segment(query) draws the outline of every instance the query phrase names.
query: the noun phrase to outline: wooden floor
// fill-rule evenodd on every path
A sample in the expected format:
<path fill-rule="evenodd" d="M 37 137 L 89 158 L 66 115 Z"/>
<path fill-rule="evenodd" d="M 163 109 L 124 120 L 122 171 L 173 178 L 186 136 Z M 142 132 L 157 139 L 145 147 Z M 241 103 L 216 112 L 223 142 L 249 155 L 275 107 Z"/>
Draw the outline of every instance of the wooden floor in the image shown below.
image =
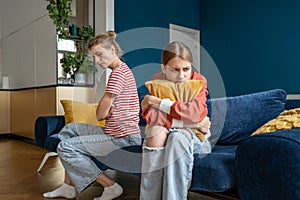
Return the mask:
<path fill-rule="evenodd" d="M 42 193 L 52 190 L 62 184 L 63 180 L 64 171 L 58 157 L 50 157 L 39 174 L 36 171 L 42 159 L 47 151 L 34 145 L 22 140 L 7 138 L 0 138 L 0 199 L 11 200 L 36 200 L 47 199 L 42 197 Z M 109 170 L 108 175 L 119 182 L 124 187 L 124 192 L 122 196 L 117 199 L 137 200 L 139 195 L 139 178 L 135 176 Z M 89 200 L 96 196 L 101 196 L 102 188 L 97 184 L 93 184 L 93 185 L 78 195 L 76 199 L 81 200 Z M 223 198 L 214 198 L 190 192 L 189 197 L 190 200 L 208 200 L 225 199 Z M 61 200 L 65 198 L 55 198 L 55 200 Z"/>

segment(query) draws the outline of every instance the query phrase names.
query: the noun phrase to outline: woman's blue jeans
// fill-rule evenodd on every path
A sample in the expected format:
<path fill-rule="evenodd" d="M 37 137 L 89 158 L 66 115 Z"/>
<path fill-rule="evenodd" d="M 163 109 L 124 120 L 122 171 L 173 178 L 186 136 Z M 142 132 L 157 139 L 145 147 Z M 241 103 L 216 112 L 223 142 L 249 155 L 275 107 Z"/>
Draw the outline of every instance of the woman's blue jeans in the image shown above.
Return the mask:
<path fill-rule="evenodd" d="M 75 123 L 70 123 L 63 128 L 59 133 L 59 137 L 61 140 L 57 148 L 57 151 L 61 161 L 67 173 L 71 179 L 77 190 L 80 192 L 90 185 L 92 183 L 103 173 L 94 162 L 91 158 L 94 157 L 101 162 L 109 166 L 109 163 L 119 163 L 114 161 L 110 160 L 109 154 L 114 151 L 118 150 L 122 147 L 134 145 L 141 145 L 141 135 L 136 135 L 128 136 L 121 138 L 119 138 L 105 134 L 104 128 L 87 124 Z M 121 163 L 120 166 L 114 166 L 115 169 L 122 169 Z M 120 158 L 117 159 L 122 160 L 122 153 L 120 153 Z"/>
<path fill-rule="evenodd" d="M 142 172 L 140 194 L 140 200 L 182 200 L 187 199 L 188 192 L 191 182 L 194 157 L 193 153 L 199 153 L 204 156 L 211 152 L 211 146 L 208 140 L 201 142 L 190 129 L 186 129 L 190 133 L 190 137 L 180 129 L 171 129 L 169 133 L 166 145 L 162 148 L 155 148 L 147 147 L 144 141 L 143 150 Z"/>

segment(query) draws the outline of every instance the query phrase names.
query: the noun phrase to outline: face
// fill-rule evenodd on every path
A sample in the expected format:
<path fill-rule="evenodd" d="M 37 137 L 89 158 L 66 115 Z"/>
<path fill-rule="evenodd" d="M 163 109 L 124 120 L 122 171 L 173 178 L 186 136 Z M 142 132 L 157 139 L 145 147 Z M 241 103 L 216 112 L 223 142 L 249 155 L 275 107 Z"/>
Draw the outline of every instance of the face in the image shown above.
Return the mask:
<path fill-rule="evenodd" d="M 183 82 L 189 80 L 191 75 L 192 69 L 192 64 L 188 61 L 179 57 L 174 57 L 168 61 L 167 65 L 163 65 L 161 66 L 162 70 L 165 75 L 166 79 L 173 82 Z"/>
<path fill-rule="evenodd" d="M 100 45 L 96 45 L 90 49 L 90 52 L 93 57 L 94 57 L 95 61 L 100 67 L 104 69 L 110 67 L 110 66 L 116 58 L 115 50 L 113 46 L 112 47 L 108 49 L 104 48 L 99 44 Z"/>

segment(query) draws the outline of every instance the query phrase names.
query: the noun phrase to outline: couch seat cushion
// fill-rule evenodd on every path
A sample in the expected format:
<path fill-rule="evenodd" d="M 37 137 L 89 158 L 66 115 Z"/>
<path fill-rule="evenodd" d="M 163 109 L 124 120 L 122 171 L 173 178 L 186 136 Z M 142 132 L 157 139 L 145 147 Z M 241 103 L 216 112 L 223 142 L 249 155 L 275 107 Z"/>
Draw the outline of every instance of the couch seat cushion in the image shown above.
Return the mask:
<path fill-rule="evenodd" d="M 212 152 L 204 157 L 202 155 L 196 154 L 194 157 L 194 163 L 192 184 L 190 190 L 199 190 L 213 192 L 223 192 L 233 187 L 234 187 L 236 181 L 235 178 L 235 166 L 234 168 L 235 160 L 235 153 L 237 146 L 223 146 L 217 145 L 213 148 Z"/>

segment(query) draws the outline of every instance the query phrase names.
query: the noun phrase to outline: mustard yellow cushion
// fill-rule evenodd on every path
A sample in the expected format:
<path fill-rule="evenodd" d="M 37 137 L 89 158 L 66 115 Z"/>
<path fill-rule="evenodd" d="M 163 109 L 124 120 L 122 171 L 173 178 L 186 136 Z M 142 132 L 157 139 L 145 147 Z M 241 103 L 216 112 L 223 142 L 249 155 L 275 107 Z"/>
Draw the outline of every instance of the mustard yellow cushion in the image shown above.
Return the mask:
<path fill-rule="evenodd" d="M 90 124 L 97 126 L 101 126 L 104 127 L 105 125 L 105 120 L 98 121 L 96 118 L 96 111 L 97 105 L 96 103 L 92 104 L 81 102 L 70 100 L 60 100 L 64 110 L 65 123 L 67 124 L 73 122 L 83 123 Z"/>
<path fill-rule="evenodd" d="M 203 81 L 199 80 L 189 80 L 184 82 L 178 83 L 172 82 L 167 80 L 163 80 L 158 79 L 154 80 L 148 81 L 145 84 L 148 90 L 149 94 L 158 97 L 162 99 L 168 98 L 173 101 L 187 102 L 190 101 L 196 97 L 199 93 L 203 86 Z M 202 141 L 206 140 L 205 139 L 205 134 L 204 134 L 197 129 L 192 130 L 196 133 L 194 134 Z"/>
<path fill-rule="evenodd" d="M 177 101 L 186 102 L 190 101 L 197 96 L 202 88 L 204 83 L 200 80 L 189 80 L 181 83 L 177 83 L 166 80 L 162 80 L 159 79 L 155 80 L 147 81 L 145 84 L 150 94 L 154 96 L 158 97 L 162 99 L 168 98 L 173 101 Z"/>
<path fill-rule="evenodd" d="M 296 109 L 287 110 L 283 111 L 279 116 L 274 119 L 271 120 L 255 131 L 252 135 L 256 135 L 261 133 L 274 132 L 278 130 L 289 129 L 296 128 L 300 128 L 300 108 L 294 108 Z"/>

